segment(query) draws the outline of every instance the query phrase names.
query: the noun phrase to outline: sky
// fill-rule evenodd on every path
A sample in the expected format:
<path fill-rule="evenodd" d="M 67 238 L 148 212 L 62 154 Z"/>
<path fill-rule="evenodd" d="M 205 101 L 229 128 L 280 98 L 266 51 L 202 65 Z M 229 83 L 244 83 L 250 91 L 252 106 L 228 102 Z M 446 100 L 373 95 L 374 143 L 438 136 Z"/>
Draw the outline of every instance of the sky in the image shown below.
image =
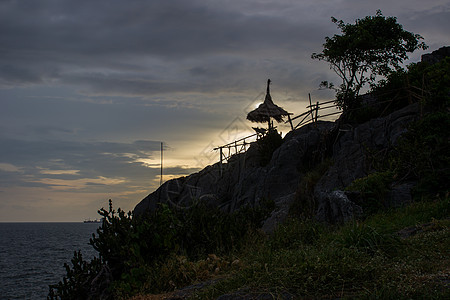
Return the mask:
<path fill-rule="evenodd" d="M 189 0 L 120 1 L 116 0 L 0 0 L 0 222 L 71 222 L 99 218 L 97 210 L 108 205 L 108 199 L 112 199 L 114 206 L 128 211 L 160 185 L 160 147 L 164 145 L 164 180 L 190 174 L 218 160 L 218 153 L 211 149 L 251 133 L 252 124 L 245 120 L 246 114 L 263 100 L 268 77 L 272 80 L 271 93 L 274 102 L 295 115 L 305 112 L 309 93 L 314 101 L 333 100 L 333 93 L 319 89 L 320 81 L 338 81 L 326 63 L 310 59 L 313 52 L 321 52 L 325 37 L 340 33 L 331 20 L 332 16 L 349 23 L 381 10 L 385 16 L 395 16 L 404 29 L 422 35 L 429 49 L 412 53 L 408 62 L 418 62 L 421 55 L 450 44 L 450 1 L 430 0 L 383 0 L 373 1 L 351 0 Z M 285 133 L 290 129 L 284 124 L 279 124 L 279 130 Z"/>

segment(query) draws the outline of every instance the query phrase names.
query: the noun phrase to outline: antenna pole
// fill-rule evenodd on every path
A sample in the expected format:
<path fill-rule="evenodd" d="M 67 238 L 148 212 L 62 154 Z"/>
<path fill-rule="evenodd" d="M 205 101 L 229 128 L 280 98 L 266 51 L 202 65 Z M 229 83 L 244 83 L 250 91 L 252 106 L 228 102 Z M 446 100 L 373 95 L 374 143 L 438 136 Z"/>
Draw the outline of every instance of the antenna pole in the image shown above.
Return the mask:
<path fill-rule="evenodd" d="M 160 169 L 160 186 L 162 185 L 163 175 L 163 142 L 161 142 L 161 148 L 160 152 L 161 156 Z"/>

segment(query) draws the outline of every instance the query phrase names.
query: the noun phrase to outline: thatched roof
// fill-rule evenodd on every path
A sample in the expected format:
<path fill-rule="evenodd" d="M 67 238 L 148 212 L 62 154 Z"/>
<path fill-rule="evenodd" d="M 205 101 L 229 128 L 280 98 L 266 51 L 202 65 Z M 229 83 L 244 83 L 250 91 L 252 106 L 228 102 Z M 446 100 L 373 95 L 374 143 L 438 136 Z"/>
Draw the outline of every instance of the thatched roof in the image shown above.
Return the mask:
<path fill-rule="evenodd" d="M 262 123 L 270 121 L 270 118 L 272 118 L 279 122 L 283 121 L 283 117 L 289 115 L 284 109 L 274 104 L 271 97 L 270 92 L 269 86 L 272 80 L 268 79 L 267 86 L 267 91 L 265 99 L 263 103 L 259 105 L 256 109 L 248 113 L 247 118 L 249 120 L 252 122 Z"/>

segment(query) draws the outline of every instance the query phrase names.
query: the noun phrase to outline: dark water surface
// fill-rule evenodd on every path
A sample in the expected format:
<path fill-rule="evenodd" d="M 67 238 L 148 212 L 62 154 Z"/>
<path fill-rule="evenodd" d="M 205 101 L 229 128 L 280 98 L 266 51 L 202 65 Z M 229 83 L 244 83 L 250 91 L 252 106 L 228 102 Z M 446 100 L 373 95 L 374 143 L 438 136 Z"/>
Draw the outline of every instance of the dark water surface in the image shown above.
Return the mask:
<path fill-rule="evenodd" d="M 95 223 L 0 223 L 0 299 L 46 299 L 49 289 L 48 285 L 58 283 L 66 273 L 63 264 L 70 263 L 74 250 L 81 250 L 84 260 L 90 259 L 97 253 L 89 244 L 89 239 L 100 225 Z"/>

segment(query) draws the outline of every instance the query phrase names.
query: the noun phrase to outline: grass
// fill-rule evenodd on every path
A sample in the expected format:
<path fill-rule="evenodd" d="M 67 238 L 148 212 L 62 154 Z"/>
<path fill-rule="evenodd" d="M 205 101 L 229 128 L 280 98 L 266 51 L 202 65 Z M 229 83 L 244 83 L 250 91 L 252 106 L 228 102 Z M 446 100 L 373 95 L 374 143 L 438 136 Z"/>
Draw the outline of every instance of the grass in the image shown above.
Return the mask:
<path fill-rule="evenodd" d="M 248 295 L 272 295 L 274 299 L 286 295 L 291 295 L 295 298 L 306 299 L 440 299 L 450 298 L 450 241 L 449 196 L 434 201 L 414 203 L 406 207 L 373 215 L 362 221 L 355 221 L 341 226 L 327 227 L 310 220 L 291 219 L 283 225 L 271 236 L 266 238 L 261 232 L 248 235 L 247 245 L 239 252 L 223 258 L 212 256 L 196 262 L 183 262 L 197 267 L 196 272 L 204 274 L 201 279 L 221 278 L 214 283 L 190 295 L 197 299 L 214 299 L 221 295 L 238 291 Z M 400 237 L 397 233 L 405 227 L 414 227 L 418 229 L 416 234 L 405 238 Z M 154 299 L 151 295 L 141 296 L 134 299 Z M 174 268 L 170 271 L 176 273 Z"/>

